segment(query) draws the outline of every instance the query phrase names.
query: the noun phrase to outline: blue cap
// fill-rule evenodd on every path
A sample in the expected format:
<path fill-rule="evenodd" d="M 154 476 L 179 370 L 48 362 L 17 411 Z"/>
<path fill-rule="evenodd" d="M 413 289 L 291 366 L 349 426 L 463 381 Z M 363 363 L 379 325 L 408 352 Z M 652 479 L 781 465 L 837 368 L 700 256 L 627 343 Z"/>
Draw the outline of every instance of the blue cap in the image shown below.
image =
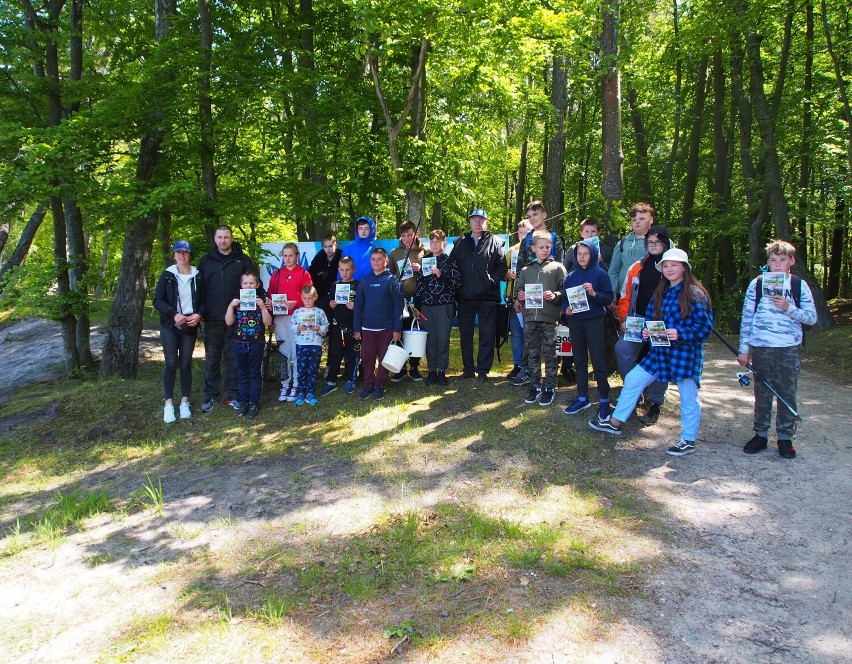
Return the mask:
<path fill-rule="evenodd" d="M 174 244 L 173 249 L 173 253 L 178 252 L 186 252 L 191 254 L 192 250 L 189 242 L 185 240 L 177 240 Z"/>
<path fill-rule="evenodd" d="M 488 219 L 488 217 L 487 213 L 484 209 L 478 208 L 476 209 L 475 209 L 470 213 L 469 218 L 476 216 L 479 216 Z"/>

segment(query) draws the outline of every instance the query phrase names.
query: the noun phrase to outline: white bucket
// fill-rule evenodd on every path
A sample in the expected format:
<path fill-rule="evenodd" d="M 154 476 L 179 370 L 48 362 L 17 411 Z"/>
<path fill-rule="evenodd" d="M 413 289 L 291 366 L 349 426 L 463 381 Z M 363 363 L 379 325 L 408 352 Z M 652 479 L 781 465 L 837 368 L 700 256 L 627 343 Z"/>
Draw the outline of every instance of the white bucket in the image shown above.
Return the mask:
<path fill-rule="evenodd" d="M 402 338 L 403 348 L 409 353 L 411 357 L 421 358 L 425 356 L 426 352 L 426 343 L 428 332 L 420 329 L 419 321 L 415 320 L 411 330 L 403 331 Z"/>
<path fill-rule="evenodd" d="M 404 368 L 405 364 L 409 357 L 409 353 L 402 347 L 394 344 L 389 345 L 381 364 L 393 374 L 398 373 Z"/>
<path fill-rule="evenodd" d="M 573 356 L 572 344 L 570 338 L 570 332 L 568 327 L 563 325 L 557 325 L 555 337 L 556 355 L 559 357 Z"/>

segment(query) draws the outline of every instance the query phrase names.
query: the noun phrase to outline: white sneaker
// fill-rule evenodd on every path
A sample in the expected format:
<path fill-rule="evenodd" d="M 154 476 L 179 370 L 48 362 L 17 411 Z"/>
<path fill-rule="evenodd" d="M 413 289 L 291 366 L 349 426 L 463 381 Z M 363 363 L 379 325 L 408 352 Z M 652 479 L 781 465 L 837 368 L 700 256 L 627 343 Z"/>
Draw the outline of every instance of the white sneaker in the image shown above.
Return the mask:
<path fill-rule="evenodd" d="M 294 386 L 290 391 L 288 398 L 287 396 L 287 401 L 289 402 L 293 402 L 296 400 L 297 396 L 297 388 Z"/>
<path fill-rule="evenodd" d="M 288 385 L 282 383 L 282 387 L 278 399 L 279 402 L 287 401 L 290 393 L 290 389 Z"/>
<path fill-rule="evenodd" d="M 189 402 L 181 402 L 179 409 L 179 414 L 181 419 L 188 419 L 192 416 L 190 404 Z"/>
<path fill-rule="evenodd" d="M 166 423 L 172 423 L 176 421 L 174 405 L 172 404 L 165 404 L 164 407 L 163 421 Z"/>

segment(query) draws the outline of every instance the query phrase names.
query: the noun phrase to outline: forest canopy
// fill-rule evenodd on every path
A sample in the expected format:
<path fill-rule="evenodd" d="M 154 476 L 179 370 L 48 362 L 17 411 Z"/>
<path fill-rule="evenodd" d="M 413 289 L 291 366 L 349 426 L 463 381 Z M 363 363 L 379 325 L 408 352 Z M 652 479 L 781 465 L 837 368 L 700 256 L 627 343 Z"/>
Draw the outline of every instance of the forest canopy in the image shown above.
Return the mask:
<path fill-rule="evenodd" d="M 799 250 L 797 269 L 813 288 L 822 328 L 831 324 L 826 301 L 850 293 L 849 206 L 852 165 L 852 10 L 847 3 L 758 0 L 531 2 L 352 0 L 251 1 L 11 0 L 0 7 L 0 287 L 8 303 L 35 293 L 47 303 L 44 313 L 62 322 L 68 372 L 93 367 L 88 341 L 88 308 L 92 296 L 113 299 L 101 375 L 133 375 L 148 285 L 169 260 L 172 240 L 183 237 L 204 252 L 217 225 L 229 224 L 242 247 L 255 256 L 262 241 L 317 239 L 328 230 L 348 239 L 354 219 L 363 213 L 377 218 L 380 236 L 392 237 L 403 219 L 453 235 L 465 230 L 468 210 L 484 206 L 495 231 L 512 232 L 530 198 L 544 199 L 555 231 L 571 241 L 585 215 L 598 218 L 610 243 L 626 231 L 632 202 L 650 201 L 713 295 L 719 321 L 736 317 L 745 285 L 763 262 L 762 247 L 771 236 L 792 240 Z"/>

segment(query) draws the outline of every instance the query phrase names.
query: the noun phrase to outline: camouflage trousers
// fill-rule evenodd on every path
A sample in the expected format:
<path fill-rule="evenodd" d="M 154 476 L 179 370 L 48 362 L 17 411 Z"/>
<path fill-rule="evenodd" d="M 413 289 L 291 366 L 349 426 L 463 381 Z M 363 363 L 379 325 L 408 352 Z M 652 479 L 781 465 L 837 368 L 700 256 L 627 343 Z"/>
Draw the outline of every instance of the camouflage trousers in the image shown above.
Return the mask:
<path fill-rule="evenodd" d="M 532 377 L 531 383 L 535 385 L 540 383 L 543 388 L 556 388 L 559 363 L 556 353 L 555 341 L 556 327 L 556 322 L 525 322 L 524 331 L 524 345 L 529 358 L 527 367 Z M 541 376 L 541 365 L 543 359 L 545 370 L 543 382 Z"/>
<path fill-rule="evenodd" d="M 790 347 L 752 347 L 751 352 L 751 363 L 755 369 L 793 409 L 797 409 L 796 400 L 797 383 L 800 370 L 800 354 L 799 345 Z M 759 379 L 754 378 L 755 403 L 754 416 L 754 430 L 758 435 L 767 436 L 771 424 L 772 406 L 775 397 Z M 776 431 L 779 439 L 793 440 L 796 429 L 796 419 L 782 403 L 776 402 Z"/>

